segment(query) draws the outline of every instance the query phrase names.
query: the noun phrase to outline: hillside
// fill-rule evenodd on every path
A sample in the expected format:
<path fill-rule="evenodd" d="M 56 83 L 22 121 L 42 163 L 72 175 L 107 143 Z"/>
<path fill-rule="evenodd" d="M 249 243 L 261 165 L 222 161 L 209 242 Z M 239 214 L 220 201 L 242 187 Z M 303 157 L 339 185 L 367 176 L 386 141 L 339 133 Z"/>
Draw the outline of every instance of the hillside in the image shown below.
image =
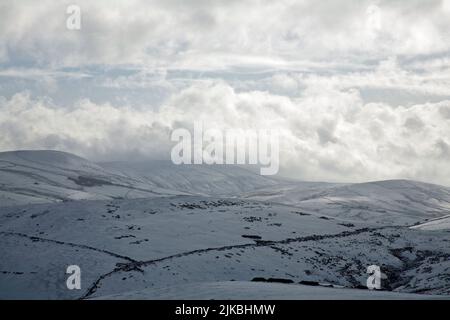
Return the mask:
<path fill-rule="evenodd" d="M 336 298 L 387 299 L 448 298 L 450 294 L 450 235 L 448 226 L 449 206 L 449 188 L 406 180 L 373 182 L 358 184 L 337 184 L 291 181 L 262 177 L 245 168 L 236 167 L 202 166 L 177 167 L 163 162 L 97 164 L 70 154 L 52 151 L 18 151 L 0 154 L 0 194 L 3 200 L 0 210 L 0 298 L 67 299 L 84 299 L 147 298 L 156 299 L 185 298 L 236 298 L 233 291 L 248 292 L 250 298 Z M 382 287 L 385 291 L 375 292 L 366 290 L 367 266 L 379 265 L 383 273 Z M 67 265 L 79 265 L 82 272 L 82 290 L 68 290 L 65 285 Z"/>

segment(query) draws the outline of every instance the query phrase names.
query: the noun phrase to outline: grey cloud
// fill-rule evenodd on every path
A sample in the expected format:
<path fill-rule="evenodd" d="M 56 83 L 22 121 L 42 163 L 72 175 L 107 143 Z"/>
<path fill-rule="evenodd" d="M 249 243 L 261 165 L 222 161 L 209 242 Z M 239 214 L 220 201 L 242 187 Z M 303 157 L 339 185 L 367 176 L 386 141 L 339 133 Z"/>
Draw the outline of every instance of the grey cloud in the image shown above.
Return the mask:
<path fill-rule="evenodd" d="M 82 28 L 78 33 L 65 29 L 65 9 L 69 1 L 57 2 L 43 0 L 43 2 L 27 1 L 20 2 L 4 1 L 0 13 L 0 46 L 3 60 L 9 62 L 28 61 L 33 64 L 50 65 L 123 64 L 184 65 L 195 60 L 211 67 L 226 63 L 223 56 L 236 56 L 240 64 L 245 64 L 248 57 L 264 57 L 267 61 L 280 59 L 290 63 L 304 59 L 342 60 L 381 59 L 392 55 L 433 54 L 450 49 L 450 19 L 447 5 L 439 1 L 394 2 L 390 1 L 333 1 L 329 2 L 307 1 L 238 1 L 234 2 L 137 1 L 129 2 L 93 1 L 77 1 L 82 10 Z M 373 10 L 379 17 L 371 17 Z"/>

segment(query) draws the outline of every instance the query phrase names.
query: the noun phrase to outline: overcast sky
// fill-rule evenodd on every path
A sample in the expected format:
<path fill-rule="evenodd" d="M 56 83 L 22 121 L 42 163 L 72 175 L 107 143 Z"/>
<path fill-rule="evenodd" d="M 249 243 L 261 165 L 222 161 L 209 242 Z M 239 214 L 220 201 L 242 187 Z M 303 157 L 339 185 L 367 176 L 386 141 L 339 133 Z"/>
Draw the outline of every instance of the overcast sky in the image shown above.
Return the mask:
<path fill-rule="evenodd" d="M 110 160 L 130 158 L 168 158 L 170 154 L 170 132 L 176 127 L 190 127 L 195 120 L 203 120 L 209 126 L 222 129 L 233 128 L 277 129 L 281 130 L 280 159 L 282 172 L 306 180 L 339 181 L 361 181 L 404 178 L 450 185 L 450 1 L 427 0 L 317 1 L 286 0 L 278 1 L 128 1 L 26 1 L 0 0 L 0 150 L 27 149 L 54 149 L 67 151 L 95 160 Z M 66 29 L 66 7 L 76 3 L 81 9 L 81 30 Z"/>

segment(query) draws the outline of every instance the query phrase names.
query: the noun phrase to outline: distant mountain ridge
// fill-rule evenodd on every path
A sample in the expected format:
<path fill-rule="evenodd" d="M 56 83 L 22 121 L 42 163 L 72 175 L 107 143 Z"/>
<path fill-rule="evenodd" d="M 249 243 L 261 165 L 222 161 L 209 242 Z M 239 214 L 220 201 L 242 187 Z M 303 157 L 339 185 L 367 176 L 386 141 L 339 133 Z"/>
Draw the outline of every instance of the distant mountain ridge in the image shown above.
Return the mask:
<path fill-rule="evenodd" d="M 292 206 L 308 212 L 349 220 L 374 222 L 384 224 L 389 223 L 410 225 L 450 215 L 450 188 L 421 182 L 405 180 L 394 180 L 347 184 L 294 181 L 260 175 L 255 171 L 234 165 L 175 165 L 168 161 L 95 163 L 70 153 L 56 151 L 42 150 L 40 151 L 13 151 L 0 153 L 0 206 L 5 206 L 66 201 L 150 198 L 180 195 L 193 195 L 248 199 L 282 204 Z"/>

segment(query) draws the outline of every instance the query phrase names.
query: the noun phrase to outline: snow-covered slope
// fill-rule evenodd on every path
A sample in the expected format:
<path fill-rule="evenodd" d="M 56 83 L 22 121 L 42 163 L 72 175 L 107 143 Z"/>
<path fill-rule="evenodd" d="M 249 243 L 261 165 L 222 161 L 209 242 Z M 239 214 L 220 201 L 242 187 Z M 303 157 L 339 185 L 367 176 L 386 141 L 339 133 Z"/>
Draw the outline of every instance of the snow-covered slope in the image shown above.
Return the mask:
<path fill-rule="evenodd" d="M 119 163 L 97 164 L 69 153 L 44 150 L 46 151 L 17 151 L 0 153 L 0 206 L 6 206 L 33 203 L 42 203 L 86 199 L 142 198 L 183 194 L 237 195 L 243 192 L 253 191 L 261 187 L 278 184 L 275 180 L 269 179 L 237 166 L 176 166 L 169 162 L 159 161 L 150 161 L 146 163 Z"/>
<path fill-rule="evenodd" d="M 182 165 L 178 166 L 166 161 L 150 161 L 143 163 L 124 162 L 106 163 L 94 163 L 71 154 L 54 151 L 16 151 L 0 153 L 0 206 L 88 199 L 100 200 L 144 198 L 177 195 L 193 195 L 233 197 L 266 201 L 296 206 L 301 210 L 311 211 L 323 215 L 355 221 L 376 222 L 382 224 L 405 224 L 423 223 L 429 220 L 443 217 L 450 214 L 450 188 L 415 181 L 399 180 L 384 181 L 355 184 L 339 184 L 291 181 L 262 176 L 251 170 L 237 166 Z"/>
<path fill-rule="evenodd" d="M 3 208 L 0 223 L 0 237 L 2 244 L 0 248 L 0 298 L 93 298 L 158 288 L 228 281 L 278 281 L 312 285 L 326 283 L 349 288 L 364 287 L 367 279 L 366 268 L 373 264 L 379 265 L 388 278 L 382 284 L 387 289 L 407 293 L 450 294 L 450 263 L 450 233 L 442 231 L 422 231 L 399 226 L 380 226 L 363 223 L 350 223 L 336 219 L 299 211 L 293 207 L 246 200 L 186 196 L 104 201 L 76 201 L 63 203 L 20 206 Z M 65 287 L 66 267 L 74 264 L 80 266 L 82 271 L 82 290 L 69 290 Z"/>
<path fill-rule="evenodd" d="M 69 153 L 45 150 L 47 151 L 17 151 L 0 153 L 0 205 L 4 206 L 31 203 L 41 203 L 85 199 L 101 199 L 147 197 L 156 196 L 163 194 L 175 194 L 170 191 L 151 186 L 111 170 L 107 170 L 92 162 Z"/>
<path fill-rule="evenodd" d="M 302 209 L 322 214 L 354 221 L 360 221 L 377 222 L 383 224 L 412 224 L 417 222 L 444 216 L 450 214 L 450 188 L 421 182 L 404 180 L 390 180 L 385 181 L 351 184 L 327 184 L 307 185 L 303 183 L 293 183 L 277 190 L 269 188 L 246 194 L 245 198 L 293 205 Z"/>
<path fill-rule="evenodd" d="M 450 216 L 444 216 L 446 217 L 438 218 L 434 219 L 428 222 L 419 224 L 411 227 L 412 229 L 427 230 L 450 230 Z"/>
<path fill-rule="evenodd" d="M 243 193 L 248 192 L 253 192 L 261 188 L 272 187 L 276 189 L 283 183 L 283 180 L 260 175 L 256 170 L 252 170 L 251 166 L 225 165 L 175 165 L 168 161 L 149 161 L 145 162 L 120 162 L 100 163 L 103 167 L 123 174 L 153 186 L 165 189 L 182 191 L 191 194 L 213 196 L 239 196 Z"/>

